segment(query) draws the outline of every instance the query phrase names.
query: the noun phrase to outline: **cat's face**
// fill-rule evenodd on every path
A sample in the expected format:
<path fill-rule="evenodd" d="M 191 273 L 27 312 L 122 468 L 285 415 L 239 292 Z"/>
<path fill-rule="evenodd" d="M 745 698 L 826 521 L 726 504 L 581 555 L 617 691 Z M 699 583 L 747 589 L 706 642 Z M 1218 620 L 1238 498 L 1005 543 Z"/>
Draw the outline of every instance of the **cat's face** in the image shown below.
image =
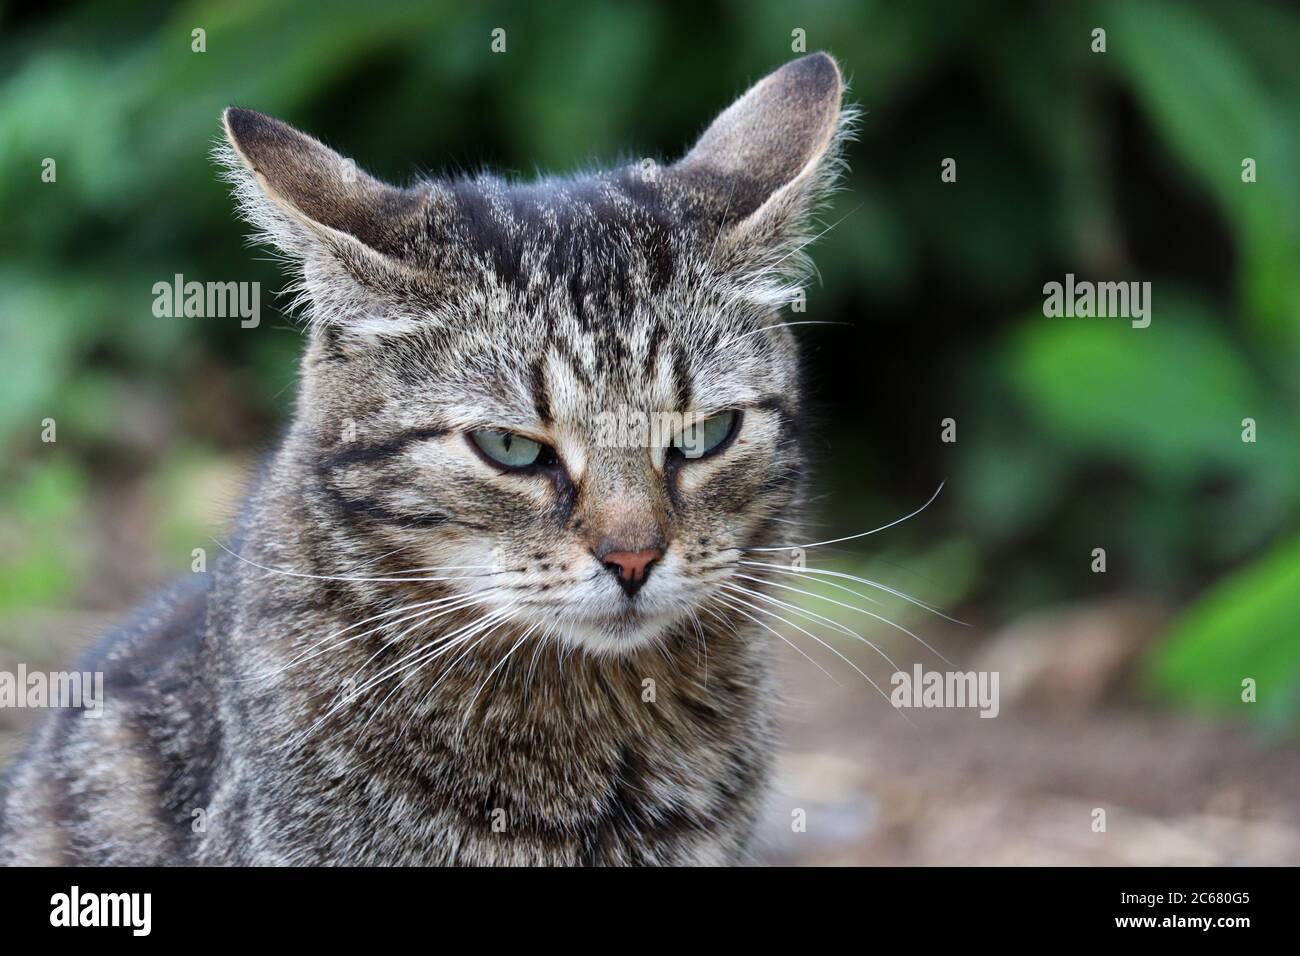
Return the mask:
<path fill-rule="evenodd" d="M 716 121 L 687 158 L 669 168 L 642 163 L 606 174 L 520 186 L 489 179 L 426 182 L 402 191 L 379 184 L 314 141 L 258 114 L 229 110 L 226 119 L 241 196 L 249 216 L 302 266 L 302 291 L 313 321 L 297 427 L 317 454 L 311 493 L 353 555 L 401 555 L 397 566 L 420 569 L 479 608 L 596 653 L 616 653 L 641 646 L 695 614 L 739 567 L 744 549 L 787 543 L 804 472 L 797 356 L 781 317 L 809 208 L 827 183 L 840 117 L 841 83 L 833 61 L 819 54 L 794 62 L 761 82 Z"/>
<path fill-rule="evenodd" d="M 355 532 L 376 537 L 376 548 L 399 548 L 413 567 L 464 567 L 458 587 L 492 593 L 491 606 L 512 606 L 522 622 L 556 625 L 561 635 L 607 651 L 636 645 L 691 612 L 734 567 L 741 547 L 771 544 L 777 518 L 789 512 L 802 471 L 798 426 L 799 393 L 792 337 L 769 304 L 752 301 L 695 266 L 691 255 L 704 234 L 664 247 L 663 280 L 651 280 L 636 222 L 600 218 L 554 232 L 523 225 L 501 210 L 503 233 L 520 236 L 540 262 L 571 241 L 585 249 L 581 266 L 551 277 L 541 265 L 525 264 L 529 289 L 500 285 L 486 269 L 429 328 L 359 346 L 343 342 L 335 355 L 323 345 L 313 357 L 311 391 L 335 397 L 329 413 L 316 416 L 325 462 L 323 486 L 383 517 L 359 522 Z"/>

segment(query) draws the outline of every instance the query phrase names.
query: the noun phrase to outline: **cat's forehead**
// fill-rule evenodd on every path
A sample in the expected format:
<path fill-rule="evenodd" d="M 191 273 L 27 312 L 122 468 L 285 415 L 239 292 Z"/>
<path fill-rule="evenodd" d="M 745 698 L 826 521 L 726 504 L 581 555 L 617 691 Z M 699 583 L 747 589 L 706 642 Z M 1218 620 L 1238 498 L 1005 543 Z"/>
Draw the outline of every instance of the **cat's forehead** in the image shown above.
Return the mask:
<path fill-rule="evenodd" d="M 717 213 L 687 187 L 657 172 L 658 166 L 635 165 L 575 178 L 546 179 L 535 183 L 509 183 L 493 176 L 430 183 L 425 218 L 432 269 L 444 268 L 449 264 L 479 270 L 503 289 L 523 297 L 557 291 L 567 292 L 580 312 L 587 297 L 596 305 L 620 305 L 619 298 L 659 293 L 678 272 L 689 269 L 704 256 L 719 227 Z M 456 249 L 457 257 L 448 264 L 447 249 Z"/>
<path fill-rule="evenodd" d="M 625 409 L 649 412 L 718 409 L 751 402 L 794 379 L 789 343 L 774 344 L 759 316 L 716 295 L 670 283 L 651 295 L 608 299 L 578 294 L 563 284 L 550 285 L 544 295 L 532 295 L 466 318 L 463 324 L 436 336 L 435 354 L 422 356 L 444 403 L 465 410 L 491 408 L 502 424 L 524 425 L 554 421 L 578 424 L 608 412 Z"/>
<path fill-rule="evenodd" d="M 655 181 L 655 173 L 640 165 L 583 179 L 512 186 L 492 178 L 442 185 L 431 229 L 461 250 L 462 298 L 442 337 L 456 354 L 454 377 L 468 389 L 484 379 L 486 362 L 514 395 L 548 392 L 541 400 L 554 413 L 583 413 L 615 403 L 672 408 L 722 400 L 711 393 L 722 370 L 758 372 L 769 349 L 758 331 L 768 311 L 747 301 L 707 266 L 714 222 L 686 191 Z"/>

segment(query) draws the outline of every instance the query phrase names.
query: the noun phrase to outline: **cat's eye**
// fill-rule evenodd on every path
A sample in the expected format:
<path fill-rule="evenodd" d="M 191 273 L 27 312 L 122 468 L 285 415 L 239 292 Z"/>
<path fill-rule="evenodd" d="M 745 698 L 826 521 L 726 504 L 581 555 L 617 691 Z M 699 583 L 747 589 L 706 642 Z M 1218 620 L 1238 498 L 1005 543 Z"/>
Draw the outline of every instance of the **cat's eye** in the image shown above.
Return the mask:
<path fill-rule="evenodd" d="M 741 417 L 740 411 L 728 410 L 716 414 L 694 423 L 675 436 L 672 442 L 672 447 L 688 460 L 697 460 L 719 452 L 728 445 L 737 432 Z"/>
<path fill-rule="evenodd" d="M 514 433 L 495 430 L 484 429 L 470 432 L 469 437 L 473 444 L 482 454 L 493 462 L 507 469 L 522 469 L 544 463 L 553 457 L 553 452 L 546 446 L 532 439 Z"/>

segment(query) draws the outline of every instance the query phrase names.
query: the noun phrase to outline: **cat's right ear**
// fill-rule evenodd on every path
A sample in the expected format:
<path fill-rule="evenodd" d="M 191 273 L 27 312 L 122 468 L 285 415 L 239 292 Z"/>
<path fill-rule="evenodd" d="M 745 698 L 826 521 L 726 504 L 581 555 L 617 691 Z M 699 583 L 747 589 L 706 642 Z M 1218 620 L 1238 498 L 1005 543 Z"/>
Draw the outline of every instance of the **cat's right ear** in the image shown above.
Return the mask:
<path fill-rule="evenodd" d="M 251 110 L 230 107 L 221 116 L 227 142 L 214 152 L 233 188 L 242 215 L 257 229 L 257 238 L 275 245 L 301 271 L 301 293 L 310 303 L 313 326 L 328 321 L 347 331 L 363 323 L 369 335 L 382 324 L 384 292 L 400 287 L 412 275 L 401 259 L 419 228 L 430 195 L 424 190 L 399 188 L 381 182 L 313 138 L 276 119 Z"/>
<path fill-rule="evenodd" d="M 850 136 L 855 110 L 841 108 L 845 86 L 837 63 L 826 53 L 814 53 L 790 62 L 763 78 L 716 118 L 685 157 L 672 167 L 672 172 L 708 208 L 714 211 L 719 224 L 715 253 L 731 260 L 730 266 L 741 270 L 786 269 L 798 272 L 801 248 L 806 242 L 811 214 L 833 188 L 843 165 L 840 157 L 844 141 Z"/>

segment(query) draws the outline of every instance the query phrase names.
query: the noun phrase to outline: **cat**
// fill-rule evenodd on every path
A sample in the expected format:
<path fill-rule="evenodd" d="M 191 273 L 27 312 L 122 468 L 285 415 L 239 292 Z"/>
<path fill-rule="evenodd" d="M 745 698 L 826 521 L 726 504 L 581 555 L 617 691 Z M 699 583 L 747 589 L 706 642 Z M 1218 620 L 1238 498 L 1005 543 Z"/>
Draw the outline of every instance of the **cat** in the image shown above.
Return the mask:
<path fill-rule="evenodd" d="M 806 273 L 810 220 L 838 178 L 851 117 L 838 64 L 821 52 L 792 61 L 767 76 L 721 113 L 682 160 L 521 184 L 486 176 L 388 186 L 289 125 L 243 108 L 226 109 L 220 158 L 244 217 L 291 265 L 308 332 L 295 415 L 212 571 L 170 591 L 92 652 L 82 669 L 105 673 L 105 711 L 98 721 L 56 710 L 11 770 L 0 826 L 0 862 L 27 864 L 551 864 L 730 864 L 751 862 L 773 758 L 771 647 L 775 632 L 728 581 L 765 576 L 740 563 L 752 549 L 789 543 L 807 493 L 804 404 L 796 340 L 778 316 Z M 636 422 L 670 422 L 652 441 L 595 441 L 593 423 L 616 412 Z"/>

